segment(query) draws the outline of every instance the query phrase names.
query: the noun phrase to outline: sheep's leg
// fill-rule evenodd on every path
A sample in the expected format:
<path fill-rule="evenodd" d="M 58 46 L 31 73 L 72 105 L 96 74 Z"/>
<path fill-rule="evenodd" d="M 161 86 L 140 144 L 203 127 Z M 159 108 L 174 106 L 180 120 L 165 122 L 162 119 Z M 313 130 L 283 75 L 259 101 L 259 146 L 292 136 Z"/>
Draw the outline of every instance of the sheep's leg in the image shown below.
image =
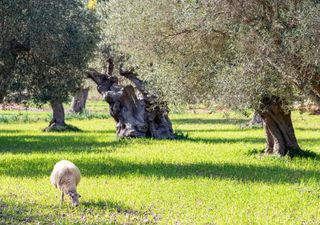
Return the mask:
<path fill-rule="evenodd" d="M 61 192 L 61 198 L 60 203 L 60 207 L 61 209 L 64 199 L 64 192 Z"/>

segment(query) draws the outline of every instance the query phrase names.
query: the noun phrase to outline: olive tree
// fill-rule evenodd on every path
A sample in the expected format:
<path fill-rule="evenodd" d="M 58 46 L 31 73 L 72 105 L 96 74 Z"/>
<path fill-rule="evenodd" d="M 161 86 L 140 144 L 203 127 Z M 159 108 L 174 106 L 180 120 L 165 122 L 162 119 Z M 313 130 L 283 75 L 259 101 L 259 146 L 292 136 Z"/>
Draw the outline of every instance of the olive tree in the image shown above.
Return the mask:
<path fill-rule="evenodd" d="M 217 101 L 230 108 L 242 110 L 251 109 L 255 110 L 263 117 L 267 139 L 266 153 L 285 155 L 291 149 L 299 149 L 292 124 L 290 112 L 295 102 L 304 99 L 308 96 L 319 97 L 319 15 L 319 2 L 314 0 L 300 1 L 291 0 L 267 1 L 254 0 L 206 1 L 185 1 L 153 0 L 149 1 L 137 0 L 112 0 L 99 6 L 105 15 L 104 31 L 107 42 L 120 52 L 130 56 L 127 63 L 137 68 L 142 77 L 151 84 L 151 89 L 159 89 L 173 100 L 177 99 L 186 100 L 196 96 L 201 98 L 212 97 Z"/>
<path fill-rule="evenodd" d="M 3 63 L 5 68 L 11 68 L 9 72 L 2 70 L 0 76 L 6 78 L 6 82 L 13 78 L 14 74 L 23 75 L 19 81 L 25 86 L 25 91 L 31 94 L 34 101 L 40 104 L 49 102 L 53 110 L 53 118 L 49 125 L 52 127 L 65 127 L 64 115 L 64 111 L 62 103 L 68 100 L 70 94 L 76 91 L 80 86 L 86 76 L 85 71 L 88 61 L 93 55 L 97 38 L 96 28 L 95 27 L 96 19 L 93 13 L 87 9 L 81 0 L 36 1 L 26 0 L 2 0 L 0 5 L 1 21 L 0 49 L 8 49 L 8 44 L 14 40 L 25 49 L 29 52 L 23 55 L 17 60 L 7 61 Z"/>
<path fill-rule="evenodd" d="M 228 67 L 224 68 L 219 76 L 217 88 L 222 93 L 218 95 L 223 102 L 230 106 L 241 108 L 255 108 L 263 119 L 267 140 L 266 152 L 285 155 L 291 150 L 299 149 L 291 119 L 290 112 L 295 102 L 306 98 L 306 96 L 319 97 L 318 86 L 320 81 L 319 66 L 318 62 L 320 46 L 319 39 L 320 4 L 315 1 L 265 1 L 252 0 L 248 1 L 230 1 L 230 7 L 231 29 L 232 37 L 229 42 L 229 54 L 224 63 L 228 63 Z"/>

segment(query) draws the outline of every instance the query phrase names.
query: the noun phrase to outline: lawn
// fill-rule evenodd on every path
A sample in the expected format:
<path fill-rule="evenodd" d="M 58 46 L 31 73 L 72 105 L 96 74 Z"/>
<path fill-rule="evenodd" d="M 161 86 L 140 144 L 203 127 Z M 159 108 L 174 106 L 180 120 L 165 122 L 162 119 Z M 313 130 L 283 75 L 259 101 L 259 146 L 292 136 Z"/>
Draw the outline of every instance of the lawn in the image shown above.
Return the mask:
<path fill-rule="evenodd" d="M 247 119 L 233 113 L 226 119 L 221 113 L 209 114 L 202 114 L 175 114 L 171 116 L 175 129 L 188 134 L 188 138 L 175 141 L 143 139 L 117 141 L 115 134 L 115 125 L 113 119 L 69 120 L 68 122 L 80 128 L 84 132 L 56 133 L 44 133 L 40 130 L 48 124 L 42 120 L 29 123 L 21 121 L 0 123 L 0 224 L 188 224 L 320 224 L 320 157 L 304 158 L 283 158 L 262 156 L 257 152 L 264 148 L 265 143 L 263 130 L 259 128 L 241 128 Z M 72 160 L 82 171 L 82 179 L 77 190 L 82 196 L 80 206 L 74 209 L 68 201 L 59 209 L 59 192 L 50 185 L 49 177 L 54 164 L 61 159 Z M 320 154 L 320 116 L 312 116 L 305 114 L 294 113 L 294 124 L 300 145 L 303 149 Z"/>

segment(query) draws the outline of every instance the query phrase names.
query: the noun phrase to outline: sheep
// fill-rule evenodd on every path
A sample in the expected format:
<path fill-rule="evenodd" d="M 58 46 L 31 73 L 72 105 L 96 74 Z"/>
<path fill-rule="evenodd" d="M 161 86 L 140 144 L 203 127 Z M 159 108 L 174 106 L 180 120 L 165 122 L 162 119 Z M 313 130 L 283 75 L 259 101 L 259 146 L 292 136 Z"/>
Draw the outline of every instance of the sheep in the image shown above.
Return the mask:
<path fill-rule="evenodd" d="M 57 188 L 61 191 L 61 195 L 60 208 L 61 208 L 63 203 L 64 197 L 64 195 L 69 195 L 72 201 L 72 205 L 74 206 L 78 206 L 79 204 L 79 199 L 81 196 L 77 193 L 76 189 L 78 184 L 79 184 L 81 176 L 80 171 L 77 166 L 76 166 L 71 162 L 67 160 L 62 160 L 55 164 L 54 168 L 51 174 L 50 180 L 51 184 Z"/>

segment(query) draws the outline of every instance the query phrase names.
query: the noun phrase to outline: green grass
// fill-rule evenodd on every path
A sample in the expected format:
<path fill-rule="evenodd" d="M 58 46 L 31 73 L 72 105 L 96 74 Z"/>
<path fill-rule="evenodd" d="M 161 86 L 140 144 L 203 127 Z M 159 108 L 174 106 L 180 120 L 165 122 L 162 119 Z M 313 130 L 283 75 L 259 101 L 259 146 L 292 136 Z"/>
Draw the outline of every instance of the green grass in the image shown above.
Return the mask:
<path fill-rule="evenodd" d="M 47 122 L 23 123 L 0 123 L 0 224 L 179 224 L 320 224 L 320 160 L 318 156 L 311 158 L 292 158 L 264 157 L 252 153 L 264 148 L 265 143 L 263 129 L 240 129 L 246 119 L 233 114 L 227 119 L 220 114 L 180 114 L 171 116 L 175 129 L 189 134 L 187 139 L 173 141 L 144 139 L 118 141 L 115 136 L 115 125 L 113 119 L 72 120 L 67 122 L 80 128 L 84 132 L 66 133 L 44 133 L 40 130 L 46 126 Z M 49 176 L 54 164 L 61 159 L 72 160 L 82 171 L 82 179 L 77 189 L 82 196 L 80 207 L 73 209 L 68 201 L 62 209 L 58 208 L 59 192 L 49 184 Z M 300 147 L 320 155 L 320 116 L 301 115 L 294 113 L 294 122 Z"/>
<path fill-rule="evenodd" d="M 42 121 L 49 122 L 52 118 L 52 113 L 47 111 L 32 112 L 30 111 L 12 111 L 0 110 L 0 123 L 23 123 L 38 122 Z M 70 120 L 74 119 L 79 120 L 103 119 L 107 119 L 111 117 L 110 116 L 106 111 L 104 112 L 90 111 L 86 110 L 82 113 L 75 113 L 67 112 L 65 116 L 65 120 Z"/>

